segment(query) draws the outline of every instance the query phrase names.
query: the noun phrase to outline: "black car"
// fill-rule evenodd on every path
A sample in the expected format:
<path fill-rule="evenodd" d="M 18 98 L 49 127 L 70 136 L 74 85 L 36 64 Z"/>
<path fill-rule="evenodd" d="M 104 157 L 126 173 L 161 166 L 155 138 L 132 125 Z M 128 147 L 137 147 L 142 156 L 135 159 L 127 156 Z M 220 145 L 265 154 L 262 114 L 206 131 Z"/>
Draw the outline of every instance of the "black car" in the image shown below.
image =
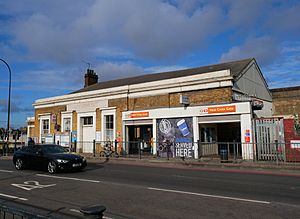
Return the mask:
<path fill-rule="evenodd" d="M 14 153 L 13 160 L 14 165 L 17 170 L 21 170 L 26 168 L 43 169 L 47 169 L 49 173 L 53 174 L 59 171 L 82 170 L 87 166 L 87 162 L 85 158 L 79 155 L 69 153 L 61 146 L 53 144 L 36 144 L 38 145 L 25 146 L 20 149 Z"/>

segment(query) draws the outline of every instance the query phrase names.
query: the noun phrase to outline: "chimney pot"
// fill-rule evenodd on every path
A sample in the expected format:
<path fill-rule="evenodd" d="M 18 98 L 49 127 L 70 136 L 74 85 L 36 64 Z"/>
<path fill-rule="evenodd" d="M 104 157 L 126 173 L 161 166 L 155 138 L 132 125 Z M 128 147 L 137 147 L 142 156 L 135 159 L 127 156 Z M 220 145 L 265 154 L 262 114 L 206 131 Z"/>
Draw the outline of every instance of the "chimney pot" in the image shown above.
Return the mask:
<path fill-rule="evenodd" d="M 95 71 L 91 69 L 87 69 L 87 73 L 85 75 L 85 83 L 84 87 L 87 87 L 91 85 L 99 83 L 98 82 L 98 75 L 94 72 Z"/>

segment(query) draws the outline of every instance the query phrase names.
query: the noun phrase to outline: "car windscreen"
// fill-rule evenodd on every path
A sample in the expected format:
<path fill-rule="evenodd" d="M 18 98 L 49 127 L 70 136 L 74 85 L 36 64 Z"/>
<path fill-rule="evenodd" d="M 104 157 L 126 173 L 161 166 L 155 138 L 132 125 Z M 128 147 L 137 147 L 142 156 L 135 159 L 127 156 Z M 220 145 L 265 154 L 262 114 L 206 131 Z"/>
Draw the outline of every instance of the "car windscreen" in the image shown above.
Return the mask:
<path fill-rule="evenodd" d="M 42 151 L 43 149 L 43 153 L 49 154 L 56 153 L 64 153 L 66 152 L 64 148 L 60 146 L 56 146 L 55 145 L 51 146 L 43 146 Z"/>

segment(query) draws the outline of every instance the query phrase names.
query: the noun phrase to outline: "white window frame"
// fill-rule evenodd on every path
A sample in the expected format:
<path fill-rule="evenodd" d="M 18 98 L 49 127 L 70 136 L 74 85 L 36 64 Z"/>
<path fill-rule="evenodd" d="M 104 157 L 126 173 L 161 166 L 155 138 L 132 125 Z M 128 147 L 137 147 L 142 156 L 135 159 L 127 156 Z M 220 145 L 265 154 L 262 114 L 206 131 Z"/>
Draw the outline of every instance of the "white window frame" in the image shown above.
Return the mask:
<path fill-rule="evenodd" d="M 64 125 L 64 119 L 65 119 L 69 118 L 70 120 L 70 134 L 72 131 L 72 123 L 73 125 L 72 117 L 72 113 L 70 113 L 62 112 L 61 117 L 62 121 L 61 122 L 61 129 L 63 133 L 65 128 Z"/>
<path fill-rule="evenodd" d="M 105 116 L 107 116 L 112 115 L 113 117 L 113 139 L 109 139 L 112 141 L 114 141 L 116 138 L 116 110 L 114 109 L 110 109 L 106 110 L 102 110 L 101 113 L 101 120 L 102 122 L 101 127 L 102 137 L 103 141 L 107 140 L 105 138 L 106 126 Z"/>
<path fill-rule="evenodd" d="M 42 135 L 45 134 L 50 134 L 51 132 L 51 123 L 50 114 L 48 115 L 41 115 L 39 116 L 40 126 L 40 134 L 39 141 L 41 144 L 42 140 Z M 48 120 L 49 122 L 49 129 L 48 133 L 44 133 L 42 132 L 43 128 L 43 122 L 44 120 Z"/>

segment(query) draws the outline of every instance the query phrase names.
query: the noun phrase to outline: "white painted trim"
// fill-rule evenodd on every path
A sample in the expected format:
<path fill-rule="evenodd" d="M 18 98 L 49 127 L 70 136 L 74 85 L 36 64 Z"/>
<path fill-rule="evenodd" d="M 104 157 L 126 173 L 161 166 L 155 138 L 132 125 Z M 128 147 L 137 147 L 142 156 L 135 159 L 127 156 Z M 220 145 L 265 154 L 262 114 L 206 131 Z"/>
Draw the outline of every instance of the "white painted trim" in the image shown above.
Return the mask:
<path fill-rule="evenodd" d="M 153 119 L 153 128 L 152 130 L 153 134 L 152 139 L 153 137 L 153 154 L 156 155 L 157 153 L 157 143 L 156 145 L 157 138 L 156 140 L 157 132 L 157 120 L 155 119 Z"/>
<path fill-rule="evenodd" d="M 109 109 L 107 110 L 101 110 L 101 134 L 102 134 L 101 138 L 104 142 L 105 140 L 105 123 L 104 116 L 111 115 L 113 115 L 114 123 L 113 135 L 113 139 L 110 140 L 113 141 L 116 139 L 116 110 L 114 109 Z"/>
<path fill-rule="evenodd" d="M 30 129 L 35 127 L 35 125 L 27 125 L 27 137 L 32 137 L 28 134 L 30 134 Z"/>
<path fill-rule="evenodd" d="M 241 102 L 237 103 L 233 103 L 223 104 L 213 105 L 199 106 L 195 106 L 187 107 L 186 109 L 182 107 L 162 108 L 145 110 L 133 111 L 128 111 L 122 112 L 122 119 L 123 121 L 132 120 L 155 119 L 153 118 L 165 118 L 186 117 L 191 117 L 198 116 L 196 117 L 205 116 L 230 115 L 248 114 L 251 113 L 251 107 L 249 102 Z M 222 113 L 216 113 L 212 114 L 202 113 L 203 109 L 207 109 L 209 107 L 223 107 L 225 106 L 235 106 L 236 108 L 236 112 Z M 138 118 L 130 118 L 129 114 L 133 113 L 137 113 L 138 112 L 148 112 L 149 116 L 148 117 Z"/>
<path fill-rule="evenodd" d="M 38 114 L 39 117 L 43 116 L 47 116 L 52 114 L 50 113 L 41 113 L 43 114 Z"/>
<path fill-rule="evenodd" d="M 81 140 L 82 130 L 81 125 L 82 127 L 81 121 L 82 123 L 81 118 L 83 117 L 87 117 L 92 116 L 93 118 L 93 127 L 94 135 L 94 139 L 91 139 L 92 142 L 95 139 L 96 135 L 96 113 L 95 111 L 93 112 L 87 112 L 81 113 L 77 113 L 77 140 L 79 143 L 82 139 Z"/>
<path fill-rule="evenodd" d="M 105 110 L 115 110 L 117 108 L 115 107 L 106 107 L 105 108 L 101 108 L 99 109 L 104 111 Z"/>
<path fill-rule="evenodd" d="M 195 148 L 194 149 L 194 158 L 197 159 L 198 157 L 198 144 L 197 140 L 199 139 L 199 130 L 198 117 L 195 117 L 194 115 L 193 120 L 193 142 L 194 142 L 193 144 Z"/>
<path fill-rule="evenodd" d="M 199 121 L 198 124 L 204 124 L 219 123 L 230 123 L 239 122 L 241 121 L 237 119 L 235 120 L 219 120 L 215 119 L 217 120 L 207 121 Z"/>
<path fill-rule="evenodd" d="M 62 112 L 61 115 L 61 130 L 63 133 L 64 129 L 64 119 L 66 118 L 70 118 L 70 132 L 74 131 L 72 129 L 72 122 L 73 124 L 72 117 L 72 112 Z"/>
<path fill-rule="evenodd" d="M 68 114 L 66 115 L 71 114 L 72 116 L 72 111 L 64 111 L 60 113 L 63 114 Z"/>
<path fill-rule="evenodd" d="M 126 97 L 128 93 L 135 93 L 135 96 L 144 95 L 148 92 L 153 93 L 154 90 L 156 94 L 159 93 L 164 93 L 170 89 L 172 89 L 172 92 L 189 91 L 195 89 L 204 89 L 223 86 L 232 86 L 232 81 L 233 79 L 230 75 L 230 70 L 221 70 L 223 71 L 218 71 L 189 76 L 162 80 L 137 84 L 116 87 L 98 90 L 83 92 L 48 98 L 36 100 L 33 106 L 37 108 L 52 106 L 64 105 L 76 101 L 87 99 L 90 101 L 91 98 L 110 99 L 114 99 L 119 98 Z"/>
<path fill-rule="evenodd" d="M 27 117 L 26 121 L 29 122 L 34 122 L 35 121 L 35 117 L 34 116 L 32 117 Z"/>
<path fill-rule="evenodd" d="M 52 132 L 50 131 L 51 127 L 51 120 L 50 115 L 52 114 L 48 113 L 47 114 L 39 115 L 39 122 L 40 120 L 39 124 L 40 122 L 39 126 L 40 125 L 39 129 L 40 133 L 39 138 L 39 143 L 42 143 L 42 133 L 43 135 L 42 130 L 43 130 L 42 127 L 43 126 L 42 121 L 45 120 L 49 120 L 49 130 L 48 134 L 49 134 Z"/>

